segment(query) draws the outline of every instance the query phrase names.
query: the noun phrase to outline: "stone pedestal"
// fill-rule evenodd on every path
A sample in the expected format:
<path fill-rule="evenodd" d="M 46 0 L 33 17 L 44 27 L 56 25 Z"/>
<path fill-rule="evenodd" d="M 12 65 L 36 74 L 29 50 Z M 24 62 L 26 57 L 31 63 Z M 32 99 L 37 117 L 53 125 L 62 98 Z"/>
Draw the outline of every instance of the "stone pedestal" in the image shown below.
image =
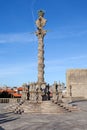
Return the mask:
<path fill-rule="evenodd" d="M 42 100 L 42 92 L 38 83 L 32 83 L 29 85 L 30 87 L 29 91 L 30 95 L 30 99 L 29 97 L 30 101 L 31 102 L 41 102 Z"/>
<path fill-rule="evenodd" d="M 27 98 L 27 86 L 28 85 L 24 84 L 23 84 L 22 88 L 23 86 L 22 96 L 22 100 L 26 100 Z"/>
<path fill-rule="evenodd" d="M 53 95 L 53 99 L 52 97 L 53 102 L 55 102 L 56 103 L 58 99 L 58 94 L 56 86 L 58 84 L 54 83 L 53 86 L 53 93 L 52 91 Z"/>
<path fill-rule="evenodd" d="M 56 102 L 61 103 L 62 101 L 62 92 L 59 92 L 58 95 L 58 101 Z"/>

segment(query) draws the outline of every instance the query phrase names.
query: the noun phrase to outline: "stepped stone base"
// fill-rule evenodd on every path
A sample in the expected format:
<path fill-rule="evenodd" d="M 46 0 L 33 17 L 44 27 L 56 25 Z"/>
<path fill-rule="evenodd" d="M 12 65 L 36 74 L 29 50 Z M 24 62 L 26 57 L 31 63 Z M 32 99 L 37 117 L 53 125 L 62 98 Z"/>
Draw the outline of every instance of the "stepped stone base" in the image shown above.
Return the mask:
<path fill-rule="evenodd" d="M 41 102 L 43 101 L 36 103 L 38 102 L 34 102 L 27 101 L 23 102 L 23 104 L 17 104 L 19 103 L 15 104 L 17 103 L 13 104 L 10 104 L 6 107 L 2 109 L 9 112 L 13 112 L 17 114 L 18 112 L 20 114 L 24 112 L 25 113 L 31 113 L 46 114 L 56 114 L 61 113 L 59 114 L 70 112 L 81 110 L 74 104 L 62 103 L 60 103 L 56 104 L 51 101 L 45 101 Z"/>
<path fill-rule="evenodd" d="M 50 101 L 45 101 L 37 103 L 33 102 L 30 102 L 26 101 L 22 106 L 21 104 L 21 109 L 25 110 L 24 111 L 24 113 L 39 113 L 44 114 L 48 114 L 52 113 L 51 114 L 63 113 L 66 111 L 64 110 L 58 106 L 58 105 L 53 103 Z"/>

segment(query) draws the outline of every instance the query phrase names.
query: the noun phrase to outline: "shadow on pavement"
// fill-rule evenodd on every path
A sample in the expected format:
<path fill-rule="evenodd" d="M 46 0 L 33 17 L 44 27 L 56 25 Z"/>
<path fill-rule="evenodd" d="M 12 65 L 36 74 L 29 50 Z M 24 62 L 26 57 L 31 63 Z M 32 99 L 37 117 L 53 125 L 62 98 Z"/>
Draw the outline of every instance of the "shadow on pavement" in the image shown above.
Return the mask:
<path fill-rule="evenodd" d="M 87 102 L 87 99 L 83 99 L 85 100 L 76 100 L 71 102 L 71 103 L 80 102 Z"/>
<path fill-rule="evenodd" d="M 0 114 L 0 118 L 4 118 L 9 117 L 7 116 L 13 112 L 7 112 L 9 113 L 4 113 Z"/>
<path fill-rule="evenodd" d="M 0 124 L 3 124 L 4 123 L 13 121 L 19 119 L 19 117 L 14 117 L 14 114 L 10 113 L 2 113 L 4 114 L 0 114 Z M 4 130 L 2 129 L 0 128 L 0 130 Z"/>
<path fill-rule="evenodd" d="M 0 125 L 0 130 L 6 130 L 4 129 L 3 129 Z"/>

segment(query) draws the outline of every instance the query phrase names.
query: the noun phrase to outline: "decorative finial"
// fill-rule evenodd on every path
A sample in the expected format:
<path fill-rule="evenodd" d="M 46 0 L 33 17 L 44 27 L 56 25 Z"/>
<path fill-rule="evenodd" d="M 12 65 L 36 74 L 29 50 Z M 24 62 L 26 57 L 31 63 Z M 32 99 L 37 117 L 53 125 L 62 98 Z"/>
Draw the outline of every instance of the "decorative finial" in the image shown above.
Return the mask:
<path fill-rule="evenodd" d="M 43 17 L 44 15 L 45 14 L 43 10 L 39 10 L 38 13 L 39 18 L 40 16 Z"/>

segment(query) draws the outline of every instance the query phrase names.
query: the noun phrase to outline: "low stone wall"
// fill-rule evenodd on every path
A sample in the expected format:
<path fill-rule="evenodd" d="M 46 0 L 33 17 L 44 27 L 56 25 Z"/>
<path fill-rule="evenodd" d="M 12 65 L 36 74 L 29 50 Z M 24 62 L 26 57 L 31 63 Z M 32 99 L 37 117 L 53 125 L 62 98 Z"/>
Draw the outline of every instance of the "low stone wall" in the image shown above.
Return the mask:
<path fill-rule="evenodd" d="M 20 102 L 21 98 L 0 98 L 0 103 L 15 103 Z"/>
<path fill-rule="evenodd" d="M 9 103 L 9 98 L 0 98 L 0 103 Z"/>

